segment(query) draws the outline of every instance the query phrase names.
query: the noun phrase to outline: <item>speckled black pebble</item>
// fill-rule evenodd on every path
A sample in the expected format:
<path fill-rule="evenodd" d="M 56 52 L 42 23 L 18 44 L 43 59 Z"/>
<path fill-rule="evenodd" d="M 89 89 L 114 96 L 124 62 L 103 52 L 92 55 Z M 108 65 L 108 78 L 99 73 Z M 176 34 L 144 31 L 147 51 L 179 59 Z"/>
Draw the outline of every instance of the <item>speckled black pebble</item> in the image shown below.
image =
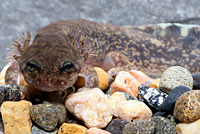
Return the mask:
<path fill-rule="evenodd" d="M 58 133 L 58 129 L 56 129 L 53 131 L 49 132 L 42 130 L 39 128 L 35 126 L 32 126 L 32 130 L 31 134 L 57 134 Z"/>
<path fill-rule="evenodd" d="M 47 131 L 51 131 L 55 130 L 56 127 L 58 123 L 59 118 L 58 120 L 58 118 L 57 113 L 55 109 L 55 108 L 56 107 L 51 104 L 39 104 L 37 105 L 32 105 L 30 108 L 30 112 L 31 118 L 35 124 L 36 124 L 40 127 Z"/>
<path fill-rule="evenodd" d="M 106 131 L 108 131 L 113 134 L 122 134 L 122 131 L 126 124 L 131 123 L 125 120 L 117 119 L 113 119 L 115 120 L 112 120 L 110 124 L 106 127 Z"/>
<path fill-rule="evenodd" d="M 144 101 L 143 99 L 140 99 L 136 97 L 133 97 L 128 94 L 124 92 L 119 92 L 125 95 L 123 96 L 125 96 L 127 100 L 131 100 Z"/>
<path fill-rule="evenodd" d="M 176 100 L 184 93 L 191 90 L 189 89 L 191 88 L 189 88 L 185 86 L 178 86 L 174 88 L 168 95 L 168 96 L 164 101 L 161 106 L 161 111 L 165 111 L 169 113 L 173 113 Z"/>
<path fill-rule="evenodd" d="M 163 103 L 165 99 L 168 95 L 165 93 L 155 88 L 152 88 L 144 86 L 139 86 L 139 91 L 138 89 L 139 94 L 145 101 L 149 105 L 153 107 L 158 110 L 160 110 L 160 107 L 162 103 Z"/>
<path fill-rule="evenodd" d="M 149 120 L 134 120 L 133 122 L 126 124 L 123 130 L 122 134 L 154 134 L 155 124 L 155 123 Z"/>
<path fill-rule="evenodd" d="M 155 130 L 154 134 L 176 134 L 176 127 L 169 119 L 159 116 L 155 116 L 153 117 L 149 120 L 155 123 Z"/>
<path fill-rule="evenodd" d="M 196 73 L 194 73 L 192 74 L 193 80 L 193 89 L 199 89 L 200 91 L 200 72 Z"/>
<path fill-rule="evenodd" d="M 21 90 L 23 90 L 21 86 L 15 85 L 0 85 L 0 105 L 5 101 L 19 101 L 21 96 L 20 93 L 21 95 Z"/>

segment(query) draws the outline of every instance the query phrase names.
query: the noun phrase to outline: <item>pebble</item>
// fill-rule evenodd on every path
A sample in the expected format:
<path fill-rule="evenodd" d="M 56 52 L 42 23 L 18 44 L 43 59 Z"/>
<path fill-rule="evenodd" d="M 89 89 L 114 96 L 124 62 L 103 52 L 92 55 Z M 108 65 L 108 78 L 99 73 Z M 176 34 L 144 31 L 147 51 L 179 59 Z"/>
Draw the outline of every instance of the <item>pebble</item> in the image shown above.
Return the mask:
<path fill-rule="evenodd" d="M 109 132 L 98 128 L 92 127 L 94 128 L 91 128 L 87 130 L 87 134 L 112 134 Z"/>
<path fill-rule="evenodd" d="M 21 99 L 21 95 L 23 88 L 23 87 L 16 85 L 0 85 L 0 105 L 5 101 L 19 101 Z"/>
<path fill-rule="evenodd" d="M 155 123 L 148 120 L 136 120 L 130 123 L 126 124 L 123 130 L 122 134 L 154 134 L 155 124 Z"/>
<path fill-rule="evenodd" d="M 193 89 L 198 89 L 199 91 L 200 87 L 200 72 L 196 73 L 194 73 L 192 74 L 193 80 Z"/>
<path fill-rule="evenodd" d="M 138 81 L 139 85 L 140 85 L 145 82 L 147 81 L 154 80 L 152 79 L 148 76 L 142 72 L 137 70 L 130 70 L 130 74 L 134 76 L 134 78 Z"/>
<path fill-rule="evenodd" d="M 182 85 L 182 86 L 186 86 L 191 89 L 193 88 L 193 78 L 191 73 L 186 69 L 182 67 L 178 66 L 171 66 L 173 67 L 169 67 L 168 69 L 164 71 L 161 77 L 159 85 L 160 89 L 161 90 L 167 93 L 168 93 L 174 88 L 177 86 Z"/>
<path fill-rule="evenodd" d="M 138 101 L 134 100 L 130 100 L 128 101 L 124 101 L 118 102 L 117 107 L 117 114 L 119 118 L 125 120 L 129 121 L 138 119 L 139 120 L 146 120 L 151 118 L 152 116 L 152 112 L 150 108 L 143 102 Z"/>
<path fill-rule="evenodd" d="M 200 134 L 200 119 L 197 120 L 191 123 L 180 123 L 176 125 L 176 129 L 178 133 L 179 134 Z"/>
<path fill-rule="evenodd" d="M 144 86 L 140 86 L 139 89 L 139 94 L 148 104 L 149 105 L 158 110 L 160 110 L 160 107 L 162 103 L 163 103 L 165 99 L 168 95 L 165 93 L 155 88 L 152 88 Z"/>
<path fill-rule="evenodd" d="M 61 127 L 59 129 L 58 134 L 87 134 L 87 128 L 83 126 L 76 124 L 67 123 L 63 123 Z"/>
<path fill-rule="evenodd" d="M 176 128 L 174 124 L 172 123 L 171 122 L 169 119 L 159 116 L 155 116 L 153 117 L 149 120 L 155 123 L 155 129 L 154 134 L 176 134 Z"/>
<path fill-rule="evenodd" d="M 30 117 L 30 106 L 32 105 L 31 102 L 25 101 L 24 100 L 17 102 L 7 101 L 3 102 L 2 106 L 1 107 L 1 114 L 3 119 L 4 129 L 4 133 L 7 134 L 31 134 L 31 129 L 32 123 Z"/>
<path fill-rule="evenodd" d="M 184 93 L 188 91 L 190 91 L 190 89 L 188 87 L 184 86 L 178 86 L 176 87 L 169 93 L 167 97 L 164 101 L 161 106 L 161 111 L 165 111 L 169 113 L 173 113 L 174 109 L 174 106 L 177 99 Z"/>
<path fill-rule="evenodd" d="M 135 97 L 139 96 L 138 95 L 138 86 L 140 85 L 137 81 L 129 72 L 121 71 L 117 74 L 117 75 L 114 81 L 111 86 L 110 93 L 110 94 L 114 94 L 113 93 L 118 91 L 119 92 L 123 92 L 127 93 L 132 96 Z"/>
<path fill-rule="evenodd" d="M 35 126 L 32 126 L 32 133 L 30 134 L 57 134 L 58 133 L 58 129 L 53 130 L 55 131 L 48 132 L 41 129 Z"/>
<path fill-rule="evenodd" d="M 108 97 L 98 88 L 92 88 L 94 89 L 87 90 L 83 90 L 72 94 L 67 97 L 65 103 L 66 108 L 79 119 L 83 121 L 88 128 L 93 127 L 103 128 L 111 121 L 113 114 L 112 108 L 108 100 Z"/>
<path fill-rule="evenodd" d="M 124 128 L 126 124 L 131 123 L 128 121 L 119 119 L 116 119 L 112 120 L 110 124 L 107 126 L 105 130 L 111 133 L 112 134 L 122 134 L 123 128 Z"/>
<path fill-rule="evenodd" d="M 155 88 L 159 89 L 159 87 L 160 79 L 155 79 L 150 85 L 151 88 Z"/>
<path fill-rule="evenodd" d="M 116 92 L 114 93 L 110 96 L 108 100 L 109 100 L 109 102 L 111 105 L 113 112 L 114 116 L 117 117 L 118 117 L 117 112 L 117 106 L 118 102 L 125 101 L 126 101 L 126 96 L 122 93 L 124 92 Z"/>
<path fill-rule="evenodd" d="M 102 69 L 98 67 L 94 67 L 95 71 L 96 70 L 99 81 L 99 88 L 102 90 L 104 90 L 108 88 L 109 86 L 108 73 L 106 72 Z"/>
<path fill-rule="evenodd" d="M 174 111 L 174 115 L 180 122 L 185 123 L 189 123 L 194 121 L 198 119 L 200 119 L 200 90 L 193 90 L 186 92 L 180 96 L 177 100 L 175 104 Z"/>
<path fill-rule="evenodd" d="M 55 130 L 58 123 L 58 118 L 57 113 L 54 106 L 51 104 L 37 104 L 39 105 L 35 105 L 31 106 L 30 110 L 31 114 L 31 118 L 35 124 L 36 124 L 42 128 L 47 131 L 51 131 Z"/>

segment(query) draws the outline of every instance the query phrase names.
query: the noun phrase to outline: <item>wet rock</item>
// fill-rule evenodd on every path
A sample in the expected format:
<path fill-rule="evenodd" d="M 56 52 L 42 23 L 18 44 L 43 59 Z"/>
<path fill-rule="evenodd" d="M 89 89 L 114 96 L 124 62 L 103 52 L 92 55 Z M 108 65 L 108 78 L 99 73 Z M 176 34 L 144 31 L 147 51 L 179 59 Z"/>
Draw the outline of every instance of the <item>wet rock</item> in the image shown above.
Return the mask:
<path fill-rule="evenodd" d="M 121 92 L 116 92 L 112 94 L 109 98 L 109 102 L 111 105 L 113 112 L 114 116 L 117 117 L 118 117 L 117 112 L 117 106 L 118 102 L 125 101 L 126 101 L 126 99 L 125 95 Z"/>
<path fill-rule="evenodd" d="M 85 125 L 90 128 L 91 127 L 95 127 L 102 128 L 106 126 L 111 121 L 113 114 L 112 108 L 108 100 L 108 97 L 98 88 L 92 88 L 94 89 L 87 90 L 83 90 L 76 93 L 74 93 L 70 95 L 66 98 L 65 105 L 70 112 L 74 114 L 77 118 L 83 121 L 84 121 Z"/>
<path fill-rule="evenodd" d="M 0 85 L 0 105 L 5 101 L 19 101 L 21 97 L 21 92 L 22 94 L 23 87 L 16 85 Z"/>
<path fill-rule="evenodd" d="M 155 124 L 155 123 L 148 120 L 136 120 L 130 123 L 126 124 L 123 130 L 122 134 L 154 134 Z"/>
<path fill-rule="evenodd" d="M 192 74 L 193 80 L 193 89 L 200 89 L 200 72 L 196 73 L 194 73 Z"/>
<path fill-rule="evenodd" d="M 200 130 L 199 132 L 200 128 L 200 119 L 199 119 L 195 121 L 190 123 L 180 123 L 176 125 L 176 129 L 178 133 L 179 134 L 199 134 Z"/>
<path fill-rule="evenodd" d="M 147 81 L 154 80 L 152 79 L 148 76 L 142 72 L 137 70 L 130 70 L 130 74 L 134 76 L 134 78 L 138 81 L 139 85 L 140 85 L 145 82 Z"/>
<path fill-rule="evenodd" d="M 153 117 L 149 120 L 155 123 L 155 129 L 154 134 L 176 134 L 176 128 L 174 124 L 170 122 L 170 120 L 166 118 L 159 116 L 155 116 Z"/>
<path fill-rule="evenodd" d="M 109 84 L 108 77 L 108 73 L 103 70 L 103 69 L 98 67 L 94 67 L 94 68 L 96 71 L 98 76 L 99 82 L 99 88 L 102 90 L 104 90 L 108 88 Z"/>
<path fill-rule="evenodd" d="M 140 86 L 139 89 L 139 94 L 148 104 L 149 105 L 157 109 L 158 110 L 160 110 L 160 107 L 162 103 L 163 103 L 165 99 L 168 95 L 165 93 L 155 88 L 151 88 L 144 86 Z"/>
<path fill-rule="evenodd" d="M 138 119 L 139 120 L 146 120 L 152 117 L 152 112 L 150 108 L 143 102 L 138 101 L 134 100 L 130 100 L 128 101 L 124 101 L 118 102 L 116 109 L 117 109 L 117 114 L 119 118 L 125 120 L 129 121 Z"/>
<path fill-rule="evenodd" d="M 157 79 L 153 81 L 150 85 L 151 88 L 155 88 L 159 89 L 159 87 L 160 79 Z"/>
<path fill-rule="evenodd" d="M 131 123 L 129 121 L 118 119 L 113 119 L 115 120 L 111 120 L 113 121 L 107 126 L 105 130 L 110 132 L 112 134 L 122 134 L 122 131 L 126 124 Z"/>
<path fill-rule="evenodd" d="M 175 104 L 174 111 L 174 115 L 180 122 L 185 123 L 189 123 L 194 121 L 198 119 L 200 119 L 200 99 L 199 101 L 200 95 L 200 90 L 192 90 L 187 92 L 186 92 L 180 96 L 177 100 Z"/>
<path fill-rule="evenodd" d="M 173 113 L 174 109 L 174 106 L 177 99 L 184 93 L 188 91 L 190 91 L 190 89 L 188 87 L 184 86 L 178 86 L 176 87 L 169 93 L 167 97 L 164 101 L 161 106 L 161 111 L 165 111 L 169 113 Z"/>
<path fill-rule="evenodd" d="M 174 87 L 175 89 L 175 87 L 180 85 L 185 86 L 191 89 L 193 88 L 193 78 L 190 72 L 186 69 L 182 67 L 178 66 L 171 66 L 173 67 L 169 67 L 168 69 L 164 71 L 161 77 L 159 85 L 160 89 L 161 90 L 167 93 L 169 93 Z"/>
<path fill-rule="evenodd" d="M 118 91 L 119 92 L 123 92 L 127 93 L 132 96 L 135 97 L 139 96 L 138 95 L 138 86 L 140 85 L 134 77 L 129 73 L 124 71 L 120 71 L 117 75 L 114 81 L 111 86 L 110 93 L 110 94 L 114 94 L 113 93 Z"/>
<path fill-rule="evenodd" d="M 87 134 L 112 134 L 110 132 L 97 128 L 93 127 L 93 128 L 88 129 Z"/>
<path fill-rule="evenodd" d="M 31 134 L 57 134 L 58 130 L 58 129 L 53 130 L 55 131 L 48 132 L 41 129 L 35 126 L 34 127 L 33 125 Z"/>
<path fill-rule="evenodd" d="M 57 113 L 54 106 L 51 104 L 37 104 L 39 105 L 35 105 L 31 106 L 30 110 L 31 114 L 31 118 L 35 124 L 36 124 L 42 128 L 47 131 L 51 131 L 55 130 L 56 127 L 58 123 L 58 118 Z"/>
<path fill-rule="evenodd" d="M 58 134 L 87 134 L 87 128 L 83 126 L 77 124 L 63 123 L 61 127 L 59 129 Z"/>
<path fill-rule="evenodd" d="M 3 120 L 4 128 L 4 133 L 7 134 L 21 134 L 25 133 L 29 134 L 31 133 L 31 129 L 32 123 L 30 117 L 30 107 L 32 104 L 30 102 L 22 100 L 23 101 L 15 102 L 7 101 L 2 104 L 1 108 L 1 112 Z"/>

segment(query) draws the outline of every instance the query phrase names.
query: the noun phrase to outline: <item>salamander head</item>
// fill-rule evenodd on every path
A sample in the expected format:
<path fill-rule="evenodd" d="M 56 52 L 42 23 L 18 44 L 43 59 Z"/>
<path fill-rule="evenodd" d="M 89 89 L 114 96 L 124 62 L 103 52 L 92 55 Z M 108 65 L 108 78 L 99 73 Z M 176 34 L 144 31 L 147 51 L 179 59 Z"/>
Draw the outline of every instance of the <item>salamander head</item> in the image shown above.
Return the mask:
<path fill-rule="evenodd" d="M 68 44 L 63 38 L 56 36 L 50 35 L 52 36 L 40 36 L 35 38 L 32 44 L 24 49 L 19 60 L 19 66 L 25 80 L 29 85 L 39 89 L 39 90 L 46 91 L 50 92 L 53 91 L 63 90 L 73 85 L 77 79 L 79 73 L 81 69 L 81 60 L 79 52 L 73 45 Z"/>

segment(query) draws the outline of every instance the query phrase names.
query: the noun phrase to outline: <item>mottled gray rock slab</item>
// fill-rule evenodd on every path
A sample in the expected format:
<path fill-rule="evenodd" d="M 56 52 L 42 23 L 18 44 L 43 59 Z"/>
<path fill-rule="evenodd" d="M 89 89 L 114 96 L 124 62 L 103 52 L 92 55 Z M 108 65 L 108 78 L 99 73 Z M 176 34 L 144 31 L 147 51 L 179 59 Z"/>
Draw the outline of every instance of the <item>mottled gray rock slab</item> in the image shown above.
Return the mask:
<path fill-rule="evenodd" d="M 85 1 L 79 0 L 55 0 L 51 1 L 47 0 L 36 1 L 32 0 L 20 0 L 16 1 L 10 0 L 0 0 L 0 52 L 0 68 L 2 68 L 6 63 L 7 50 L 13 40 L 19 32 L 24 32 L 30 30 L 33 36 L 36 32 L 36 30 L 44 26 L 53 21 L 57 21 L 63 19 L 76 19 L 81 18 L 95 21 L 104 23 L 108 23 L 118 25 L 140 25 L 156 23 L 167 22 L 175 22 L 196 24 L 200 24 L 200 7 L 200 1 L 198 0 L 189 1 L 185 0 L 180 1 L 168 0 L 128 0 L 89 0 Z"/>

